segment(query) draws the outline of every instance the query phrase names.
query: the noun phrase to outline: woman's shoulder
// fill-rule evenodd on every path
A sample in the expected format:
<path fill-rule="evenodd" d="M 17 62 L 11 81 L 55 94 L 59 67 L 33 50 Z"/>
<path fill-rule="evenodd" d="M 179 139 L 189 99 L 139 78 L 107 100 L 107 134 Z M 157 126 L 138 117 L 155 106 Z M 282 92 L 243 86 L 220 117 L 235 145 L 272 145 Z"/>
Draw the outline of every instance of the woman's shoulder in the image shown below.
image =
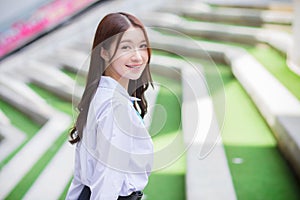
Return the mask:
<path fill-rule="evenodd" d="M 91 102 L 90 109 L 93 109 L 94 113 L 96 113 L 96 117 L 99 119 L 100 116 L 105 113 L 117 113 L 117 111 L 126 109 L 127 111 L 130 107 L 130 102 L 126 99 L 116 93 L 115 94 L 109 90 L 105 88 L 98 88 Z"/>

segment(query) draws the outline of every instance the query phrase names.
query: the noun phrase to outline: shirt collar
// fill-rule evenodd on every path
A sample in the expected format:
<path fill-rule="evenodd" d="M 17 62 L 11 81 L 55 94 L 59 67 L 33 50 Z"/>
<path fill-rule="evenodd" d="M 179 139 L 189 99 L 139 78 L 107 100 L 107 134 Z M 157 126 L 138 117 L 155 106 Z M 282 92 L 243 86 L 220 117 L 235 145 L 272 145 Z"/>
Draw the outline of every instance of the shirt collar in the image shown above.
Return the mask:
<path fill-rule="evenodd" d="M 119 84 L 116 80 L 108 76 L 101 76 L 100 82 L 99 85 L 100 87 L 107 88 L 115 90 L 123 96 L 127 98 L 128 100 L 133 101 L 140 101 L 141 99 L 134 97 L 130 96 L 124 87 Z"/>

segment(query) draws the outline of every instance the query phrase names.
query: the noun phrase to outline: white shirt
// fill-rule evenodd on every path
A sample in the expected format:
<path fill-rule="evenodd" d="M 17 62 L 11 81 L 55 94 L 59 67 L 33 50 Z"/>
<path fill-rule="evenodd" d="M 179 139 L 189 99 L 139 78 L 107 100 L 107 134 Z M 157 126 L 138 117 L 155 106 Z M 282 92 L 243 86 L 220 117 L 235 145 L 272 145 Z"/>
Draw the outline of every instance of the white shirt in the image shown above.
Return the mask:
<path fill-rule="evenodd" d="M 86 125 L 83 131 L 83 138 L 76 144 L 75 163 L 75 170 L 73 179 L 66 198 L 69 200 L 78 198 L 84 186 L 89 186 L 91 190 L 91 199 L 108 200 L 116 200 L 119 196 L 125 196 L 129 195 L 134 191 L 143 190 L 147 184 L 152 167 L 153 157 L 153 146 L 152 141 L 145 127 L 141 117 L 134 108 L 132 101 L 140 99 L 129 96 L 127 92 L 118 82 L 111 78 L 106 76 L 102 76 L 95 95 L 90 104 Z"/>

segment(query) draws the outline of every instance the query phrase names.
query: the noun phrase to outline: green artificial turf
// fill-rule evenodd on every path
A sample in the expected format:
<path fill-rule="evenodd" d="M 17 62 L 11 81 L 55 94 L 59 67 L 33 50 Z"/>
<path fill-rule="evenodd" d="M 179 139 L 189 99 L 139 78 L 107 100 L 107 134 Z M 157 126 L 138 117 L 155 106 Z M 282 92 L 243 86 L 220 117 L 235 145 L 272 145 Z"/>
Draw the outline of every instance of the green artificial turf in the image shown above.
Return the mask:
<path fill-rule="evenodd" d="M 41 157 L 35 164 L 31 169 L 22 179 L 14 188 L 6 198 L 7 200 L 12 199 L 10 200 L 18 199 L 22 199 L 22 198 L 30 188 L 34 182 L 43 171 L 49 163 L 59 150 L 62 145 L 66 142 L 66 137 L 67 133 L 65 132 L 59 136 L 53 144 Z M 51 186 L 51 183 L 49 183 L 49 186 Z M 50 194 L 46 194 L 50 196 L 52 195 Z"/>
<path fill-rule="evenodd" d="M 0 105 L 1 109 L 5 115 L 9 118 L 12 125 L 13 125 L 25 133 L 29 137 L 33 135 L 40 129 L 41 125 L 40 125 L 33 121 L 27 116 L 21 112 L 19 111 L 8 103 L 0 99 Z"/>
<path fill-rule="evenodd" d="M 70 115 L 73 114 L 72 105 L 71 103 L 62 99 L 58 97 L 46 90 L 34 84 L 30 83 L 29 86 L 32 89 L 40 96 L 45 99 L 48 104 L 53 107 L 57 109 L 58 110 Z"/>
<path fill-rule="evenodd" d="M 60 70 L 71 78 L 75 80 L 77 78 L 77 74 L 74 73 L 69 71 L 70 70 L 64 69 L 62 69 Z"/>
<path fill-rule="evenodd" d="M 153 120 L 150 129 L 150 134 L 154 134 L 153 138 L 154 148 L 155 152 L 159 149 L 166 148 L 169 143 L 173 141 L 177 134 L 182 134 L 181 127 L 181 86 L 180 82 L 163 77 L 154 75 L 154 80 L 161 84 L 160 91 L 157 97 L 156 105 L 160 105 L 165 109 L 167 116 L 162 114 L 159 107 L 155 108 L 153 115 Z M 150 175 L 149 182 L 147 186 L 144 191 L 147 200 L 185 200 L 185 172 L 186 166 L 185 156 L 183 155 L 178 159 L 171 163 L 163 169 L 155 171 Z M 163 127 L 161 127 L 161 121 L 165 122 Z M 178 146 L 178 148 L 182 148 L 182 146 Z M 160 130 L 159 133 L 155 131 Z"/>
<path fill-rule="evenodd" d="M 10 193 L 6 198 L 7 199 L 21 199 L 26 193 L 40 174 L 59 150 L 62 145 L 66 142 L 68 136 L 66 131 L 60 135 L 52 145 L 37 162 L 31 169 L 16 186 Z M 29 86 L 43 98 L 47 101 L 47 103 L 55 108 L 68 114 L 72 114 L 72 107 L 71 103 L 64 101 L 61 99 L 52 94 L 45 90 L 33 84 L 29 84 Z"/>
<path fill-rule="evenodd" d="M 277 143 L 270 129 L 264 119 L 260 114 L 255 105 L 232 74 L 229 66 L 217 64 L 224 83 L 226 109 L 224 126 L 222 132 L 222 136 L 225 146 L 227 157 L 238 199 L 300 199 L 300 186 L 299 181 L 291 168 L 283 156 L 278 149 Z M 273 49 L 263 45 L 253 46 L 245 45 L 229 42 L 220 42 L 227 45 L 237 46 L 245 49 L 250 53 L 293 94 L 296 98 L 300 99 L 300 77 L 291 72 L 286 65 L 284 56 Z M 210 70 L 213 64 L 213 62 L 202 62 L 205 68 L 206 77 L 214 82 L 214 80 L 217 76 L 214 71 Z M 218 102 L 222 93 L 221 88 L 217 89 L 212 87 L 212 96 L 214 101 Z M 242 164 L 238 164 L 241 160 Z M 195 37 L 193 39 L 200 39 Z M 217 110 L 217 113 L 221 111 Z"/>
<path fill-rule="evenodd" d="M 202 41 L 214 43 L 222 44 L 230 46 L 238 47 L 246 50 L 264 66 L 276 79 L 280 82 L 300 101 L 300 77 L 290 70 L 286 62 L 286 57 L 273 48 L 267 45 L 260 44 L 255 46 L 251 45 L 234 42 L 226 41 L 219 41 L 211 40 L 204 38 L 193 36 L 188 36 L 192 39 L 196 41 Z M 174 56 L 175 55 L 164 53 L 158 53 L 162 55 Z"/>
<path fill-rule="evenodd" d="M 73 179 L 73 176 L 69 181 L 65 188 L 64 189 L 64 190 L 61 195 L 60 194 L 59 200 L 65 200 L 67 193 Z"/>
<path fill-rule="evenodd" d="M 25 133 L 27 137 L 24 142 L 7 157 L 0 163 L 0 169 L 12 159 L 16 154 L 35 134 L 41 127 L 42 126 L 38 124 L 30 119 L 25 115 L 24 114 L 13 107 L 8 103 L 0 99 L 0 107 L 4 114 L 7 116 L 11 123 L 13 125 L 17 128 Z"/>
<path fill-rule="evenodd" d="M 222 133 L 222 137 L 234 185 L 238 199 L 244 200 L 275 199 L 282 200 L 286 199 L 293 200 L 300 199 L 300 185 L 293 172 L 286 161 L 278 150 L 276 141 L 273 136 L 271 131 L 251 100 L 236 79 L 231 75 L 229 67 L 219 65 L 220 70 L 224 81 L 224 86 L 226 94 L 226 106 L 225 121 Z"/>
<path fill-rule="evenodd" d="M 64 69 L 60 70 L 71 78 L 76 81 L 76 84 L 81 86 L 85 86 L 86 79 L 87 78 L 83 76 L 78 73 L 77 74 L 66 69 Z"/>
<path fill-rule="evenodd" d="M 265 68 L 291 92 L 294 96 L 300 100 L 300 76 L 297 75 L 291 71 L 288 67 L 286 63 L 286 59 L 282 54 L 270 47 L 266 45 L 259 45 L 252 49 L 248 49 L 249 53 L 251 53 Z"/>

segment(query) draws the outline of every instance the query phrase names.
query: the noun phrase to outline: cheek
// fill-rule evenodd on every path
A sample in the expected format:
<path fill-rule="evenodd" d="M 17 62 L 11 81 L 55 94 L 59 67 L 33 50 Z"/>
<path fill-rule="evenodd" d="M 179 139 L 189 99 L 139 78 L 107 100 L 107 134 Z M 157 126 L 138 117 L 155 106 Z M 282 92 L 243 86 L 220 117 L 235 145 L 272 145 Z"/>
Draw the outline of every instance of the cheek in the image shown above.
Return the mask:
<path fill-rule="evenodd" d="M 118 63 L 119 64 L 126 63 L 126 60 L 127 62 L 130 58 L 130 56 L 128 54 L 124 53 L 122 54 L 116 55 L 115 60 L 114 58 L 113 63 Z"/>
<path fill-rule="evenodd" d="M 143 58 L 145 61 L 146 63 L 149 59 L 149 56 L 147 51 L 142 51 L 141 54 Z"/>

